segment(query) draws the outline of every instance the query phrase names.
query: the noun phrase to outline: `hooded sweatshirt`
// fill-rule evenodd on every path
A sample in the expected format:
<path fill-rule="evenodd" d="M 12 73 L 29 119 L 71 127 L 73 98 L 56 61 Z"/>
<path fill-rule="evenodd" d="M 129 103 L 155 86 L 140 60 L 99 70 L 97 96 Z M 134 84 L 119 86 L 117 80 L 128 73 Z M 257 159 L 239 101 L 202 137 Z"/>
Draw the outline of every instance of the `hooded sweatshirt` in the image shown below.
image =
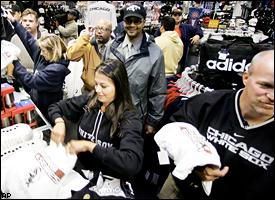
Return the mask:
<path fill-rule="evenodd" d="M 162 33 L 161 36 L 155 38 L 155 40 L 156 44 L 160 47 L 163 52 L 165 65 L 165 72 L 166 76 L 173 75 L 177 73 L 178 64 L 183 54 L 183 44 L 181 40 L 176 31 L 166 31 Z"/>
<path fill-rule="evenodd" d="M 49 116 L 52 122 L 59 117 L 65 117 L 70 121 L 75 122 L 80 119 L 78 126 L 77 133 L 79 140 L 85 140 L 93 142 L 97 144 L 92 153 L 88 151 L 82 152 L 77 155 L 83 169 L 87 169 L 95 172 L 100 171 L 105 175 L 128 180 L 133 177 L 141 170 L 143 159 L 143 140 L 141 136 L 142 126 L 142 121 L 138 118 L 140 118 L 134 110 L 125 110 L 121 119 L 119 122 L 119 127 L 117 131 L 121 133 L 121 138 L 116 133 L 112 138 L 110 135 L 110 131 L 112 123 L 105 113 L 100 111 L 100 109 L 96 107 L 90 110 L 86 108 L 89 100 L 89 95 L 81 95 L 72 98 L 63 100 L 51 105 L 49 108 Z"/>

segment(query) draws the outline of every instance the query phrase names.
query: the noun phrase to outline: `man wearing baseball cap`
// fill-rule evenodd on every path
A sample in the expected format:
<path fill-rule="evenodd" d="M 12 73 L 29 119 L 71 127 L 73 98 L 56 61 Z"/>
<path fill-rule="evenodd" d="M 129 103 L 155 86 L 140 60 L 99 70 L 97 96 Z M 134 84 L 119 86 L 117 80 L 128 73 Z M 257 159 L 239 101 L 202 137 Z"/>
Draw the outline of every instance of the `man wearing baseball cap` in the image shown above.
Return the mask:
<path fill-rule="evenodd" d="M 163 115 L 164 111 L 163 108 L 166 95 L 166 83 L 164 67 L 164 58 L 161 49 L 156 45 L 152 39 L 143 29 L 145 24 L 146 14 L 145 8 L 139 4 L 129 4 L 124 11 L 124 33 L 116 37 L 112 43 L 107 48 L 103 59 L 117 59 L 123 62 L 126 68 L 129 80 L 131 93 L 133 102 L 140 114 L 140 118 L 144 123 L 144 136 L 145 140 L 153 136 Z"/>
<path fill-rule="evenodd" d="M 198 44 L 201 37 L 202 38 L 203 37 L 203 33 L 202 29 L 198 26 L 195 27 L 190 24 L 187 24 L 182 22 L 183 18 L 182 12 L 183 8 L 181 7 L 174 7 L 172 10 L 171 15 L 175 20 L 176 24 L 175 26 L 175 30 L 178 34 L 182 41 L 184 45 L 183 50 L 183 55 L 179 63 L 180 67 L 179 68 L 178 73 L 180 73 L 184 70 L 188 63 L 186 62 L 188 57 L 189 49 L 189 47 L 195 44 Z M 155 37 L 160 36 L 160 30 L 158 29 L 154 34 Z"/>
<path fill-rule="evenodd" d="M 123 61 L 126 67 L 131 87 L 132 98 L 134 103 L 142 115 L 142 118 L 145 122 L 145 133 L 149 134 L 154 132 L 163 114 L 163 106 L 165 98 L 166 88 L 166 83 L 164 69 L 164 61 L 161 49 L 154 43 L 152 39 L 143 29 L 145 24 L 146 12 L 145 8 L 139 4 L 132 4 L 125 7 L 124 20 L 124 27 L 125 33 L 115 39 L 107 49 L 103 59 L 111 58 Z"/>

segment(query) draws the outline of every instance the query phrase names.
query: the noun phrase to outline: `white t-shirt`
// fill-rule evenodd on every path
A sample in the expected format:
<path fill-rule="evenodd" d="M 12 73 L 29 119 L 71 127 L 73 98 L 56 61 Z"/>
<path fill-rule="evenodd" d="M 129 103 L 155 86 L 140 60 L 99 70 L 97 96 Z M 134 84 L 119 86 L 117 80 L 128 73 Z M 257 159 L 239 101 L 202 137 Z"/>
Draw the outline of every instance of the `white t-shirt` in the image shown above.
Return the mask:
<path fill-rule="evenodd" d="M 102 19 L 109 20 L 111 21 L 113 30 L 115 29 L 117 25 L 116 10 L 115 6 L 111 4 L 104 1 L 98 1 L 94 3 L 88 5 L 87 10 L 85 21 L 85 25 L 88 26 L 88 25 L 91 26 L 95 27 L 98 21 Z"/>

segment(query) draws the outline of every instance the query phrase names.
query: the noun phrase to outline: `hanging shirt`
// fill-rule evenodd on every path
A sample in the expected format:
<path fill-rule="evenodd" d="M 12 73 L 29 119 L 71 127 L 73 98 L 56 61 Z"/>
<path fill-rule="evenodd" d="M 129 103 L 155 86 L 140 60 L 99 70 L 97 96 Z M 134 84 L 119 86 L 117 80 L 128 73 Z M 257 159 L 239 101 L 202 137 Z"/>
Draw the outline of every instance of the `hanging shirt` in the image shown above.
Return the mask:
<path fill-rule="evenodd" d="M 112 30 L 114 30 L 115 29 L 117 25 L 116 10 L 115 6 L 111 4 L 104 1 L 98 1 L 95 3 L 93 3 L 89 5 L 88 6 L 85 21 L 85 25 L 89 25 L 90 26 L 95 27 L 98 21 L 101 20 L 107 20 L 111 21 L 112 25 Z"/>

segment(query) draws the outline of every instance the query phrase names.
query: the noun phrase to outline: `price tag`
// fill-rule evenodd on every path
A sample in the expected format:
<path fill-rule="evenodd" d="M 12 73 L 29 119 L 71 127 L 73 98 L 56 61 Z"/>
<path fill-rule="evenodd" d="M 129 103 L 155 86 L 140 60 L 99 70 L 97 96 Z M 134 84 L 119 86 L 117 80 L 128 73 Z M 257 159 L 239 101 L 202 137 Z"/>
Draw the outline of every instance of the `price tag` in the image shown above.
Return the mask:
<path fill-rule="evenodd" d="M 158 152 L 157 152 L 160 166 L 161 165 L 165 165 L 170 164 L 169 157 L 168 158 L 168 153 L 165 151 L 160 151 Z"/>

